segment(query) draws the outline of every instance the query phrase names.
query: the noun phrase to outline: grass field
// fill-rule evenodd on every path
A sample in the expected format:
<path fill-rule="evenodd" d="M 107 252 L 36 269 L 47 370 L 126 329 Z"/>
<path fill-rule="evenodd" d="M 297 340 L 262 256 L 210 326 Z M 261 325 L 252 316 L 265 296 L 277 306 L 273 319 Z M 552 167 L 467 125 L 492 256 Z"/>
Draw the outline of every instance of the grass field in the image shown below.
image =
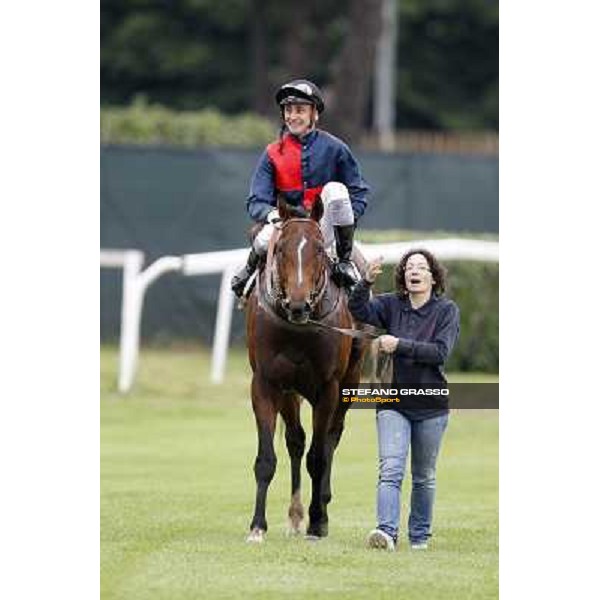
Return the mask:
<path fill-rule="evenodd" d="M 388 243 L 430 239 L 455 238 L 482 239 L 480 240 L 498 241 L 498 234 L 476 232 L 453 232 L 437 230 L 431 231 L 421 231 L 401 229 L 372 230 L 366 229 L 358 229 L 356 234 L 359 241 L 366 243 Z"/>
<path fill-rule="evenodd" d="M 252 512 L 255 488 L 252 468 L 256 449 L 254 420 L 249 400 L 249 369 L 244 352 L 236 351 L 230 357 L 226 386 L 214 386 L 208 381 L 209 357 L 207 350 L 142 350 L 136 389 L 125 399 L 116 394 L 117 351 L 107 347 L 101 350 L 101 586 L 103 599 L 287 598 L 338 597 L 342 598 L 465 599 L 498 598 L 498 411 L 464 411 L 452 413 L 439 463 L 434 535 L 429 551 L 412 553 L 406 542 L 406 492 L 403 496 L 402 535 L 399 551 L 392 554 L 365 549 L 364 536 L 374 525 L 377 462 L 373 410 L 350 411 L 345 432 L 334 465 L 329 538 L 314 544 L 284 535 L 289 497 L 289 465 L 283 437 L 276 435 L 277 472 L 270 489 L 267 510 L 269 530 L 265 544 L 257 547 L 244 542 Z M 309 479 L 303 464 L 304 504 L 308 504 Z M 453 380 L 485 381 L 489 376 L 454 376 Z M 304 410 L 303 421 L 310 436 L 309 410 Z"/>

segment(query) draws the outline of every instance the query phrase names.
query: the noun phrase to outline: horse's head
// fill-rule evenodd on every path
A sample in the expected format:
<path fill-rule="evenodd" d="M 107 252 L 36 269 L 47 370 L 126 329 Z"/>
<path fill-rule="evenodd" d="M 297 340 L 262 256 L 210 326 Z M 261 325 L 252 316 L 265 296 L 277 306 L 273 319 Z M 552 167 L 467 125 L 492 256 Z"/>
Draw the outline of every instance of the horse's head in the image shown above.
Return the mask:
<path fill-rule="evenodd" d="M 322 234 L 318 224 L 324 210 L 321 199 L 317 197 L 308 218 L 298 217 L 296 212 L 281 200 L 277 204 L 283 222 L 278 240 L 274 248 L 280 292 L 281 304 L 291 322 L 301 324 L 307 322 L 312 311 L 318 302 L 326 284 L 327 270 L 327 258 Z"/>

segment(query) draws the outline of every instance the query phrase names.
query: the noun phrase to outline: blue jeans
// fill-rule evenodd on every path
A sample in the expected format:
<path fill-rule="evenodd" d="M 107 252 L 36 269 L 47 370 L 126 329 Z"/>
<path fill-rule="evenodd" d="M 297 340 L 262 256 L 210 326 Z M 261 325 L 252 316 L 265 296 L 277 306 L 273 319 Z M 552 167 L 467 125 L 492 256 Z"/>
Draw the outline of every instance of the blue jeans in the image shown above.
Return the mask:
<path fill-rule="evenodd" d="M 411 451 L 412 488 L 410 513 L 408 525 L 410 543 L 425 543 L 431 535 L 431 529 L 435 489 L 436 462 L 443 435 L 448 423 L 448 414 L 419 421 L 411 421 L 395 410 L 382 410 L 377 413 L 377 423 L 379 454 L 379 477 L 377 491 L 377 510 L 378 528 L 384 531 L 397 540 L 400 515 L 400 492 L 405 473 L 409 444 Z"/>

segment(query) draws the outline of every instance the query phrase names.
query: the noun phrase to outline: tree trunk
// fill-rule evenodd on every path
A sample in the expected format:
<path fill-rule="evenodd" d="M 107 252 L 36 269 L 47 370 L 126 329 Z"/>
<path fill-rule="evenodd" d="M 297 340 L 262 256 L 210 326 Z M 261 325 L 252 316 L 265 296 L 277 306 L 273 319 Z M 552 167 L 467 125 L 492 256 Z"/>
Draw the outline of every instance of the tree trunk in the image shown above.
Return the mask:
<path fill-rule="evenodd" d="M 327 128 L 350 144 L 358 144 L 363 130 L 373 73 L 375 50 L 381 27 L 382 0 L 350 0 L 349 25 L 346 38 L 334 76 L 333 84 L 328 98 L 327 115 Z"/>
<path fill-rule="evenodd" d="M 394 151 L 395 108 L 396 88 L 396 62 L 397 30 L 397 0 L 383 0 L 382 7 L 382 25 L 376 49 L 374 99 L 374 123 L 378 138 L 378 145 L 381 150 Z"/>
<path fill-rule="evenodd" d="M 307 0 L 286 6 L 289 13 L 288 22 L 288 28 L 284 36 L 283 51 L 283 60 L 286 80 L 301 78 L 310 78 L 308 71 L 309 66 L 308 31 L 311 26 L 310 18 L 311 16 L 311 3 Z"/>
<path fill-rule="evenodd" d="M 268 60 L 266 16 L 264 9 L 264 2 L 261 0 L 252 0 L 250 11 L 251 26 L 250 37 L 251 52 L 250 53 L 251 63 L 250 67 L 252 96 L 252 107 L 254 111 L 267 116 L 272 116 L 272 100 L 269 93 Z"/>

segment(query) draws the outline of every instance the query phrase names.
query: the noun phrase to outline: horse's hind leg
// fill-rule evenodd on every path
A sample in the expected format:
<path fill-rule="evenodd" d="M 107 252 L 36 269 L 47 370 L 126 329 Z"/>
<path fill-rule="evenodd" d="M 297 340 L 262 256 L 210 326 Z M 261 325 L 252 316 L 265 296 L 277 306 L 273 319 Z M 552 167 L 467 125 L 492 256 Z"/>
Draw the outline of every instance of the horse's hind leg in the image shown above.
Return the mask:
<path fill-rule="evenodd" d="M 300 420 L 300 398 L 295 394 L 286 394 L 280 411 L 286 426 L 285 437 L 291 465 L 291 500 L 288 513 L 289 519 L 289 534 L 299 534 L 301 523 L 304 517 L 304 510 L 301 499 L 301 462 L 304 454 L 306 436 Z"/>
<path fill-rule="evenodd" d="M 273 440 L 277 411 L 277 392 L 262 382 L 259 376 L 255 373 L 253 377 L 251 389 L 252 397 L 252 403 L 256 421 L 258 438 L 258 451 L 254 466 L 255 477 L 257 486 L 254 515 L 250 526 L 251 532 L 247 540 L 251 542 L 263 542 L 264 534 L 267 530 L 266 513 L 266 498 L 269 485 L 275 473 L 277 460 L 274 449 Z"/>

